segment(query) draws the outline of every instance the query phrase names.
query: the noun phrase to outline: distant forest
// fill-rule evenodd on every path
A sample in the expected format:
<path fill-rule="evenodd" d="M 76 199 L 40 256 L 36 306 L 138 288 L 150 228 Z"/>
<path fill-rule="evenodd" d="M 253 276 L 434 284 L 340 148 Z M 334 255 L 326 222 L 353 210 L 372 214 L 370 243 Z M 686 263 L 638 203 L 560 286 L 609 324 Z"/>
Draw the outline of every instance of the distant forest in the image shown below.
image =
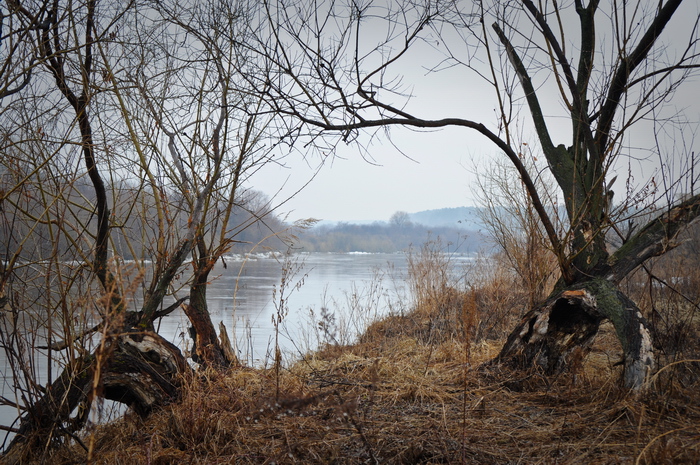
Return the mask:
<path fill-rule="evenodd" d="M 19 262 L 32 262 L 57 252 L 62 260 L 84 262 L 92 255 L 91 228 L 96 220 L 94 190 L 84 177 L 73 182 L 57 186 L 61 198 L 76 207 L 54 213 L 54 223 L 60 223 L 74 235 L 62 234 L 53 237 L 49 223 L 38 220 L 32 223 L 10 221 L 0 227 L 0 260 L 7 262 L 13 251 L 19 250 Z M 112 226 L 111 247 L 115 255 L 127 260 L 153 260 L 155 255 L 152 245 L 159 240 L 155 202 L 152 196 L 135 185 L 127 183 L 108 184 L 108 195 L 114 217 L 123 219 L 120 223 Z M 227 225 L 229 236 L 234 240 L 228 253 L 246 253 L 253 249 L 286 250 L 285 233 L 290 230 L 290 225 L 281 220 L 271 209 L 271 201 L 261 192 L 249 189 L 239 193 L 240 200 L 232 209 Z M 188 207 L 183 199 L 172 190 L 164 189 L 162 200 L 175 238 L 187 231 Z M 45 213 L 41 193 L 36 187 L 26 184 L 23 189 L 19 205 L 23 211 L 35 218 L 41 218 Z M 220 198 L 211 200 L 221 205 L 221 212 L 225 207 L 226 199 Z M 214 221 L 219 221 L 225 217 L 216 214 Z M 5 187 L 0 177 L 0 192 Z M 141 200 L 127 202 L 129 198 Z"/>
<path fill-rule="evenodd" d="M 477 251 L 485 243 L 473 208 L 432 210 L 413 214 L 398 211 L 387 221 L 368 224 L 341 223 L 329 225 L 324 224 L 302 231 L 281 219 L 271 208 L 271 201 L 262 193 L 251 189 L 240 194 L 240 202 L 234 207 L 228 220 L 229 235 L 234 241 L 227 253 L 242 253 L 265 250 L 285 250 L 291 245 L 293 250 L 308 252 L 351 252 L 392 253 L 420 245 L 431 239 L 440 239 L 448 251 L 466 252 Z M 0 260 L 7 260 L 9 251 L 21 249 L 20 261 L 32 261 L 51 254 L 53 246 L 64 261 L 85 261 L 91 254 L 91 241 L 82 239 L 89 235 L 91 224 L 95 220 L 94 193 L 85 178 L 60 186 L 61 196 L 76 205 L 86 204 L 82 207 L 64 211 L 55 220 L 71 225 L 77 239 L 62 235 L 51 241 L 49 225 L 38 221 L 34 224 L 15 223 L 0 229 Z M 152 245 L 158 240 L 154 200 L 148 193 L 127 183 L 109 184 L 108 191 L 115 214 L 124 221 L 113 227 L 111 245 L 115 255 L 127 260 L 141 259 L 153 259 Z M 187 209 L 183 199 L 167 189 L 164 191 L 170 223 L 177 237 L 179 230 L 185 231 L 188 219 Z M 39 192 L 29 192 L 32 186 L 25 186 L 23 209 L 39 218 L 43 213 Z M 139 197 L 141 201 L 130 211 L 120 211 L 121 206 L 133 204 L 114 200 Z M 222 212 L 226 199 L 214 199 L 222 204 Z"/>
<path fill-rule="evenodd" d="M 482 234 L 474 229 L 467 229 L 454 221 L 455 226 L 433 226 L 411 221 L 412 216 L 404 212 L 396 212 L 388 222 L 376 222 L 369 224 L 340 223 L 332 225 L 323 225 L 304 231 L 298 235 L 298 243 L 294 247 L 306 252 L 346 252 L 392 253 L 405 250 L 412 246 L 419 246 L 429 240 L 439 238 L 446 251 L 466 253 L 479 251 L 485 244 L 485 240 Z"/>

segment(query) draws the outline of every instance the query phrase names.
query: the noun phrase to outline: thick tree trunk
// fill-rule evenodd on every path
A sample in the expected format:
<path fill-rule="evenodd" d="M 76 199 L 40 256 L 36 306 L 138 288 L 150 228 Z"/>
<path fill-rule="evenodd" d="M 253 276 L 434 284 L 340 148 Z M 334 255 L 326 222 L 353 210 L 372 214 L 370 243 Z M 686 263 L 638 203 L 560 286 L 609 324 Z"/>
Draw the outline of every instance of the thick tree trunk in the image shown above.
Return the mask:
<path fill-rule="evenodd" d="M 219 340 L 209 312 L 206 295 L 208 280 L 209 270 L 197 274 L 193 285 L 190 291 L 190 299 L 189 304 L 185 306 L 185 312 L 191 324 L 191 336 L 194 341 L 194 346 L 192 352 L 193 361 L 218 367 L 225 367 L 238 364 L 227 335 L 222 334 L 221 340 Z M 226 331 L 222 323 L 220 327 L 222 331 Z"/>
<path fill-rule="evenodd" d="M 548 375 L 560 372 L 570 365 L 574 357 L 585 356 L 589 351 L 602 321 L 608 319 L 613 323 L 624 353 L 624 386 L 637 391 L 642 387 L 654 365 L 653 349 L 649 332 L 639 309 L 629 298 L 604 279 L 594 279 L 557 291 L 543 304 L 527 313 L 512 333 L 494 362 L 502 363 L 521 368 L 540 366 Z"/>
<path fill-rule="evenodd" d="M 153 332 L 131 330 L 116 337 L 100 351 L 79 359 L 74 367 L 65 369 L 57 380 L 47 388 L 45 395 L 33 404 L 21 419 L 19 430 L 2 459 L 2 463 L 24 463 L 27 452 L 44 448 L 53 440 L 81 428 L 87 419 L 90 404 L 95 395 L 129 405 L 133 410 L 142 415 L 177 398 L 181 375 L 187 370 L 186 362 L 178 348 Z M 101 373 L 97 384 L 95 380 L 97 371 Z M 78 409 L 75 417 L 70 416 Z"/>
<path fill-rule="evenodd" d="M 180 376 L 186 372 L 187 364 L 179 349 L 156 333 L 140 331 L 132 331 L 120 336 L 116 341 L 116 345 L 101 379 L 104 398 L 126 404 L 141 415 L 146 415 L 154 408 L 165 404 L 177 398 L 180 385 Z"/>

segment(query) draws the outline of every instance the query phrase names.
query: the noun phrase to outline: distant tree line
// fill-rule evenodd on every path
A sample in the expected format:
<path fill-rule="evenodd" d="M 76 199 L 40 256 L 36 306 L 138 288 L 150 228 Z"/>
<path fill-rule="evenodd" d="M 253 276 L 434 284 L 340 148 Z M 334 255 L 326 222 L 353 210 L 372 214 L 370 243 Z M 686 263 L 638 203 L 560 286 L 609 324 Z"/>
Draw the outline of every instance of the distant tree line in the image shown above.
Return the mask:
<path fill-rule="evenodd" d="M 467 252 L 477 251 L 484 245 L 483 238 L 478 232 L 454 227 L 445 226 L 431 227 L 410 221 L 409 215 L 404 212 L 396 212 L 388 222 L 376 222 L 369 224 L 355 224 L 343 222 L 333 225 L 322 225 L 306 231 L 299 236 L 299 248 L 305 252 L 334 252 L 343 253 L 352 252 L 389 253 L 406 250 L 407 248 L 425 243 L 430 238 L 440 238 L 448 251 Z"/>
<path fill-rule="evenodd" d="M 153 260 L 157 254 L 152 246 L 160 234 L 155 224 L 157 216 L 154 197 L 134 183 L 116 182 L 107 185 L 108 198 L 114 209 L 114 216 L 125 219 L 113 227 L 111 237 L 113 254 L 125 260 Z M 226 227 L 227 235 L 231 240 L 229 253 L 245 253 L 255 248 L 285 250 L 284 233 L 291 227 L 274 213 L 269 199 L 261 192 L 251 189 L 242 191 L 231 210 Z M 91 241 L 77 233 L 77 240 L 65 235 L 57 235 L 52 240 L 49 222 L 30 223 L 18 221 L 9 221 L 0 226 L 0 259 L 8 260 L 13 251 L 19 250 L 19 262 L 31 262 L 56 252 L 63 262 L 82 261 L 90 255 Z M 64 201 L 78 205 L 84 203 L 85 207 L 71 211 L 60 220 L 70 225 L 87 224 L 94 215 L 95 194 L 87 178 L 71 180 L 66 177 L 63 184 L 59 175 L 52 174 L 51 182 L 61 184 L 55 188 L 61 192 Z M 183 198 L 177 192 L 164 189 L 163 196 L 171 207 L 173 227 L 186 230 L 189 215 Z M 25 183 L 17 197 L 25 211 L 39 218 L 44 210 L 38 186 Z M 5 189 L 13 184 L 7 176 L 0 176 L 0 189 Z M 218 204 L 221 211 L 225 211 L 225 199 L 211 199 Z M 132 209 L 141 210 L 136 214 L 129 214 Z"/>

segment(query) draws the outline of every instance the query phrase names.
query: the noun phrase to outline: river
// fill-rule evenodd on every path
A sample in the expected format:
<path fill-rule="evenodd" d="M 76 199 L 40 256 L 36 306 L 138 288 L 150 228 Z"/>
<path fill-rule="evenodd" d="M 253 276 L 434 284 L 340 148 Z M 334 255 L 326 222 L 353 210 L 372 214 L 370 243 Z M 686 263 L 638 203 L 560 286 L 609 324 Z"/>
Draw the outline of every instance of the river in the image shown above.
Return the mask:
<path fill-rule="evenodd" d="M 270 254 L 228 257 L 224 260 L 225 266 L 220 262 L 212 273 L 213 278 L 208 288 L 207 299 L 211 316 L 216 328 L 223 320 L 240 359 L 247 365 L 262 366 L 268 363 L 274 351 L 276 332 L 274 320 L 281 321 L 277 335 L 281 351 L 290 359 L 316 348 L 319 342 L 348 343 L 371 321 L 406 301 L 404 283 L 407 270 L 406 254 L 317 253 L 311 254 L 296 254 L 288 257 Z M 188 322 L 183 312 L 178 312 L 162 320 L 159 332 L 182 348 L 186 348 Z"/>
<path fill-rule="evenodd" d="M 347 254 L 296 254 L 288 257 L 271 254 L 261 254 L 246 256 L 231 256 L 218 263 L 212 274 L 207 299 L 214 324 L 218 330 L 221 320 L 225 324 L 240 360 L 248 366 L 268 366 L 272 363 L 276 337 L 282 351 L 284 363 L 288 363 L 322 343 L 350 343 L 370 322 L 391 311 L 403 311 L 402 305 L 407 305 L 405 282 L 407 271 L 407 258 L 404 253 L 386 254 L 351 253 Z M 188 322 L 183 312 L 179 310 L 159 322 L 158 332 L 183 349 L 187 349 L 190 342 L 187 336 Z M 8 365 L 4 351 L 0 350 L 0 369 L 2 370 L 0 396 L 11 400 L 15 399 Z M 16 410 L 7 406 L 0 406 L 0 425 L 9 426 L 16 417 Z M 131 306 L 138 307 L 139 301 L 135 300 Z M 276 331 L 275 319 L 280 322 Z M 283 276 L 287 283 L 282 285 Z"/>

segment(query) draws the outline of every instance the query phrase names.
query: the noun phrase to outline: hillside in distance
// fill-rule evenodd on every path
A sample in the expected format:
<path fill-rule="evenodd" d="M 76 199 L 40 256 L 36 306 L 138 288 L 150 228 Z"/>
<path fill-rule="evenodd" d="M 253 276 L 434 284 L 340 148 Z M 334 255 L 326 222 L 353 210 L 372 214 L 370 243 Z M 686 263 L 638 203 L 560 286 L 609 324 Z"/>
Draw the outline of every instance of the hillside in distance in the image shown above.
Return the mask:
<path fill-rule="evenodd" d="M 485 239 L 481 232 L 483 225 L 478 216 L 476 207 L 462 207 L 431 210 L 414 213 L 397 212 L 387 221 L 363 222 L 323 222 L 311 229 L 301 232 L 298 236 L 298 248 L 306 252 L 331 252 L 344 253 L 351 252 L 390 253 L 404 251 L 412 247 L 420 247 L 424 242 L 438 240 L 446 252 L 470 253 L 479 251 L 484 247 Z"/>
<path fill-rule="evenodd" d="M 414 223 L 418 223 L 430 227 L 451 227 L 475 231 L 481 230 L 484 226 L 479 214 L 480 209 L 477 207 L 458 207 L 454 208 L 447 208 L 427 210 L 414 213 L 409 213 L 410 220 Z"/>

